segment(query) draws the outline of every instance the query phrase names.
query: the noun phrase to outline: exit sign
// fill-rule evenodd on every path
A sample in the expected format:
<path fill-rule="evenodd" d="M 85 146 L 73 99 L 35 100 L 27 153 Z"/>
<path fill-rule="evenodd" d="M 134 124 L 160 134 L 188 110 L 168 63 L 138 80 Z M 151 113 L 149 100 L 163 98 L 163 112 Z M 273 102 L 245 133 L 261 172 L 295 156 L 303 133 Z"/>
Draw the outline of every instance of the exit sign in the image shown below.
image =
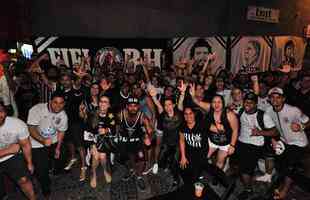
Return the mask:
<path fill-rule="evenodd" d="M 279 23 L 279 19 L 280 11 L 279 9 L 275 9 L 260 7 L 253 6 L 249 6 L 247 12 L 247 20 L 258 21 L 260 21 L 270 23 Z"/>

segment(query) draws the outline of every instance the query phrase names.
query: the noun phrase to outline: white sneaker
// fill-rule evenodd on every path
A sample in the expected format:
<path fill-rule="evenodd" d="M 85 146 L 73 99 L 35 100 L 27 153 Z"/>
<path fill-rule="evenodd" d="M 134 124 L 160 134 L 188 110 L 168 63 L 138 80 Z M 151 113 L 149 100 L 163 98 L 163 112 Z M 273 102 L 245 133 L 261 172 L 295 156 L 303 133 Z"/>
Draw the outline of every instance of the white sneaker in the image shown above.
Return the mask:
<path fill-rule="evenodd" d="M 270 184 L 272 176 L 271 174 L 265 174 L 261 176 L 257 176 L 255 179 L 256 181 L 265 182 L 269 182 Z"/>
<path fill-rule="evenodd" d="M 153 166 L 152 171 L 153 174 L 157 174 L 158 172 L 158 168 L 159 168 L 157 163 L 156 162 Z"/>
<path fill-rule="evenodd" d="M 150 173 L 153 169 L 151 166 L 150 168 L 146 168 L 142 173 L 142 175 L 146 175 Z"/>
<path fill-rule="evenodd" d="M 68 164 L 64 169 L 65 170 L 70 170 L 75 163 L 76 161 L 77 163 L 77 159 L 75 158 L 74 158 L 70 160 Z"/>

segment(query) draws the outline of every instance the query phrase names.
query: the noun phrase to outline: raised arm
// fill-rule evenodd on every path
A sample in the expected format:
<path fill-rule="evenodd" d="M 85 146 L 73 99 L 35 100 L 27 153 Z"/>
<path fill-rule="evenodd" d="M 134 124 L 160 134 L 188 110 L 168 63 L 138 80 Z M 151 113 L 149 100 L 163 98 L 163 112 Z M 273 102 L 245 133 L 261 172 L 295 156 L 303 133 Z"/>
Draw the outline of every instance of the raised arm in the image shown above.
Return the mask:
<path fill-rule="evenodd" d="M 194 103 L 206 111 L 209 111 L 210 109 L 210 103 L 201 101 L 196 98 L 195 95 L 195 84 L 190 84 L 190 94 Z"/>
<path fill-rule="evenodd" d="M 156 97 L 157 93 L 155 87 L 151 85 L 149 85 L 147 89 L 150 96 L 151 96 L 152 100 L 155 105 L 157 109 L 159 114 L 160 114 L 164 111 L 163 107 L 160 102 Z"/>
<path fill-rule="evenodd" d="M 260 91 L 259 84 L 258 76 L 257 75 L 253 75 L 252 74 L 251 79 L 253 86 L 253 90 L 256 95 L 259 95 Z"/>
<path fill-rule="evenodd" d="M 183 103 L 184 101 L 186 91 L 187 87 L 187 84 L 183 82 L 185 81 L 181 80 L 179 87 L 178 85 L 178 89 L 180 93 L 180 94 L 177 104 L 179 110 L 182 111 L 183 111 L 184 107 Z"/>

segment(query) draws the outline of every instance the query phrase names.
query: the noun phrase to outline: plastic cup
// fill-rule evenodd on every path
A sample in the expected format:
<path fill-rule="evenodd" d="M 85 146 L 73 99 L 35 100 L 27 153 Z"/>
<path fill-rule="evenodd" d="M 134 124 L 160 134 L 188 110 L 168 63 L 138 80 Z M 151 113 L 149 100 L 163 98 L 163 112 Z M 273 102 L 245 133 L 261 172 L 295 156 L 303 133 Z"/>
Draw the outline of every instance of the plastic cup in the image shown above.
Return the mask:
<path fill-rule="evenodd" d="M 197 197 L 201 197 L 203 192 L 204 186 L 204 184 L 200 182 L 196 182 L 195 184 L 194 182 L 195 192 L 195 196 Z"/>

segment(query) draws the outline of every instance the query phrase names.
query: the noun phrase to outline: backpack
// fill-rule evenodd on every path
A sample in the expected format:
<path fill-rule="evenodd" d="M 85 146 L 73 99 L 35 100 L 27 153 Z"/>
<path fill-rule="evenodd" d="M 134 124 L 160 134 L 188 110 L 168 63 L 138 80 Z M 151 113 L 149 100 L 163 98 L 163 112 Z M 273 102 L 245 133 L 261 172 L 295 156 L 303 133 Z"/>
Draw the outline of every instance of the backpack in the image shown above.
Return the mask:
<path fill-rule="evenodd" d="M 272 143 L 271 141 L 272 137 L 264 137 L 264 152 L 265 156 L 272 156 L 274 155 L 274 151 L 272 147 Z M 257 109 L 257 120 L 259 127 L 263 130 L 269 130 L 265 127 L 264 122 L 264 114 L 265 112 L 263 110 Z M 238 114 L 239 118 L 240 118 L 244 111 L 244 108 L 242 108 L 239 112 Z"/>
<path fill-rule="evenodd" d="M 264 111 L 259 109 L 257 109 L 257 119 L 259 127 L 263 130 L 267 130 L 267 129 L 264 124 Z M 244 108 L 241 108 L 238 114 L 237 114 L 239 118 L 240 118 L 244 111 Z"/>

